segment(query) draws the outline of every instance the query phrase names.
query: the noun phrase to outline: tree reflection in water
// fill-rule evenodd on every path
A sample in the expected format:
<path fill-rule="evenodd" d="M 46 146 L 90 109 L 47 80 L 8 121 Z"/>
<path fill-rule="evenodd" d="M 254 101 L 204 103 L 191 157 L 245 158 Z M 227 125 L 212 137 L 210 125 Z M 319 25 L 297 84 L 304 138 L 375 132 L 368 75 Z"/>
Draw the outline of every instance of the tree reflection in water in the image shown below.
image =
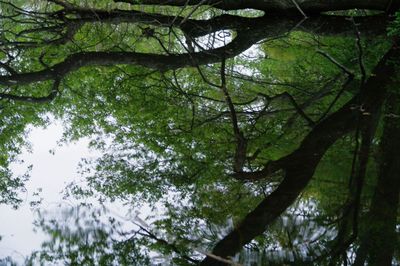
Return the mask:
<path fill-rule="evenodd" d="M 45 1 L 0 1 L 2 11 L 0 92 L 2 121 L 0 202 L 18 205 L 17 191 L 23 186 L 23 179 L 14 179 L 8 169 L 25 143 L 25 128 L 29 125 L 45 125 L 48 112 L 62 120 L 65 126 L 65 142 L 90 136 L 92 146 L 103 153 L 97 160 L 83 159 L 80 170 L 86 184 L 70 183 L 66 196 L 83 200 L 81 205 L 63 210 L 55 218 L 43 211 L 35 225 L 49 235 L 50 240 L 26 259 L 27 264 L 50 263 L 74 265 L 236 265 L 365 265 L 389 265 L 399 263 L 398 218 L 400 150 L 400 112 L 398 67 L 399 1 L 338 1 L 334 3 L 318 1 L 184 1 L 89 1 L 83 4 L 78 1 L 49 0 Z M 131 213 L 145 205 L 155 206 L 148 217 L 131 216 L 119 221 L 106 209 L 84 204 L 86 198 L 96 198 L 101 202 L 117 200 L 125 202 Z"/>

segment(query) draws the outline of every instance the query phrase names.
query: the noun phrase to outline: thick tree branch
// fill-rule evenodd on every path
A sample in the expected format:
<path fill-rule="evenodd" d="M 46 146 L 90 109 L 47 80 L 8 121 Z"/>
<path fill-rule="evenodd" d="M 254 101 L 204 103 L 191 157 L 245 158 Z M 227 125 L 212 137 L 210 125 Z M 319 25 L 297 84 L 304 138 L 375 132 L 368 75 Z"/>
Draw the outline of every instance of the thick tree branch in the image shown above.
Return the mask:
<path fill-rule="evenodd" d="M 387 1 L 361 0 L 349 0 L 323 1 L 305 0 L 301 2 L 301 8 L 304 13 L 318 13 L 326 11 L 345 10 L 358 8 L 359 9 L 369 9 L 385 11 L 387 10 Z M 266 0 L 262 1 L 256 0 L 239 1 L 235 0 L 209 0 L 204 3 L 213 7 L 225 10 L 252 9 L 264 10 L 270 12 L 284 12 L 293 11 L 298 12 L 298 7 L 294 4 L 292 0 Z M 167 5 L 174 6 L 197 5 L 201 2 L 205 2 L 202 0 L 114 0 L 114 2 L 122 2 L 139 5 Z M 397 0 L 393 0 L 391 6 L 393 8 L 400 6 L 400 2 Z"/>
<path fill-rule="evenodd" d="M 9 86 L 14 85 L 19 85 L 48 80 L 52 79 L 55 75 L 65 75 L 70 72 L 77 70 L 82 67 L 89 66 L 109 66 L 121 64 L 135 65 L 139 65 L 164 72 L 164 71 L 187 67 L 219 62 L 223 56 L 232 57 L 244 51 L 257 41 L 253 38 L 252 40 L 239 38 L 242 39 L 233 42 L 224 47 L 211 50 L 204 52 L 199 52 L 191 54 L 174 54 L 168 55 L 152 54 L 129 52 L 83 52 L 70 55 L 63 61 L 49 68 L 39 71 L 28 73 L 22 73 L 14 75 L 6 75 L 0 76 L 0 84 Z"/>

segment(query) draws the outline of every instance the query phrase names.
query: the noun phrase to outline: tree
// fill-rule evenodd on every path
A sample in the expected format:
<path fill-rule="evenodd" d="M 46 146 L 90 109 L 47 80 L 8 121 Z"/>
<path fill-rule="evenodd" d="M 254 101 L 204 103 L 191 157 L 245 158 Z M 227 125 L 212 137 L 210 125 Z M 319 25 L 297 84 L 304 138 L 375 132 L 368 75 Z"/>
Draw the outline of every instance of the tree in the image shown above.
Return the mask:
<path fill-rule="evenodd" d="M 271 248 L 271 242 L 280 242 L 280 250 L 294 239 L 275 232 L 274 223 L 283 217 L 295 217 L 297 211 L 315 204 L 320 214 L 316 228 L 328 228 L 329 236 L 315 240 L 324 250 L 317 254 L 307 253 L 296 255 L 296 262 L 333 263 L 352 261 L 351 251 L 359 247 L 355 262 L 384 257 L 387 264 L 391 263 L 394 247 L 380 251 L 367 245 L 368 229 L 359 234 L 358 229 L 367 226 L 376 212 L 381 210 L 378 191 L 373 195 L 370 213 L 365 215 L 369 194 L 367 183 L 376 179 L 372 164 L 379 163 L 371 155 L 378 150 L 377 139 L 381 136 L 384 162 L 379 165 L 377 190 L 392 182 L 386 180 L 385 164 L 398 149 L 388 150 L 389 142 L 395 135 L 387 125 L 381 130 L 379 113 L 385 99 L 392 99 L 391 107 L 398 103 L 389 87 L 395 87 L 399 54 L 397 38 L 386 36 L 386 26 L 391 25 L 391 33 L 396 35 L 396 24 L 390 24 L 391 16 L 399 7 L 399 1 L 302 1 L 129 1 L 101 1 L 84 3 L 50 0 L 27 3 L 2 1 L 1 66 L 0 84 L 4 88 L 0 94 L 5 122 L 8 114 L 17 114 L 22 123 L 16 134 L 21 134 L 28 123 L 45 123 L 44 115 L 48 112 L 64 120 L 66 127 L 66 141 L 86 136 L 93 137 L 92 145 L 104 151 L 104 156 L 95 162 L 87 161 L 82 170 L 90 188 L 86 190 L 72 183 L 69 191 L 76 196 L 97 195 L 101 198 L 122 199 L 133 202 L 144 201 L 165 204 L 164 218 L 155 218 L 152 229 L 138 226 L 135 235 L 148 241 L 138 241 L 162 254 L 172 254 L 174 263 L 198 263 L 202 265 L 222 265 L 246 248 L 255 245 L 261 251 Z M 335 190 L 342 198 L 335 206 L 341 210 L 339 217 L 322 193 L 312 191 L 313 183 L 322 182 L 325 176 L 334 183 L 341 178 L 349 182 L 348 193 L 343 193 L 347 186 L 339 185 Z M 393 240 L 397 215 L 396 210 L 397 203 L 393 199 L 387 207 L 391 223 L 382 225 Z M 112 250 L 115 243 L 127 253 L 132 246 L 130 241 L 107 241 L 107 232 L 96 242 Z M 47 226 L 44 220 L 41 225 L 48 232 L 63 239 L 63 229 Z M 329 164 L 338 174 L 323 173 L 317 169 Z M 398 195 L 398 182 L 393 181 L 391 197 Z M 9 135 L 2 143 L 12 143 L 14 135 Z M 333 220 L 332 227 L 326 226 L 326 220 Z M 91 260 L 100 259 L 95 253 Z"/>

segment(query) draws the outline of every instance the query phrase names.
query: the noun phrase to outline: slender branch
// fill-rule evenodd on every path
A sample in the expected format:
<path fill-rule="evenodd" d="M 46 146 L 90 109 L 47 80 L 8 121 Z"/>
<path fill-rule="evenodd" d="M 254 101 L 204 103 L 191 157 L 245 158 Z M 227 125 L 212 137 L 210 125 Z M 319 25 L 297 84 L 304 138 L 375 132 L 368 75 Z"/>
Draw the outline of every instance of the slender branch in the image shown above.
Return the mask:
<path fill-rule="evenodd" d="M 198 4 L 194 6 L 194 7 L 189 13 L 181 22 L 180 24 L 184 24 L 193 14 L 199 7 L 208 1 L 209 0 L 201 0 Z"/>
<path fill-rule="evenodd" d="M 318 120 L 317 123 L 318 123 L 324 119 L 329 113 L 339 99 L 340 97 L 344 92 L 348 86 L 353 80 L 353 76 L 349 76 L 345 83 L 342 86 L 342 87 L 328 107 Z"/>
<path fill-rule="evenodd" d="M 25 96 L 21 96 L 10 94 L 4 93 L 0 93 L 0 99 L 5 99 L 22 102 L 33 103 L 46 103 L 50 102 L 55 99 L 56 96 L 58 95 L 60 82 L 61 82 L 61 78 L 57 78 L 54 82 L 52 88 L 52 89 L 49 95 L 43 97 Z"/>
<path fill-rule="evenodd" d="M 193 263 L 196 263 L 196 265 L 199 261 L 192 258 L 182 253 L 176 245 L 156 236 L 156 235 L 149 230 L 145 228 L 139 224 L 135 223 L 140 229 L 146 233 L 147 234 L 138 233 L 144 236 L 146 236 L 167 247 L 171 248 L 174 252 L 178 254 L 184 259 Z"/>
<path fill-rule="evenodd" d="M 220 87 L 225 97 L 225 100 L 228 106 L 231 119 L 232 123 L 233 130 L 237 145 L 236 144 L 236 149 L 234 159 L 234 165 L 233 167 L 235 172 L 241 172 L 243 168 L 244 164 L 246 160 L 247 146 L 247 140 L 244 136 L 239 127 L 238 122 L 237 114 L 234 105 L 227 89 L 226 83 L 225 66 L 226 60 L 224 57 L 222 60 L 220 72 L 221 80 L 221 85 Z"/>
<path fill-rule="evenodd" d="M 358 51 L 358 60 L 359 66 L 361 73 L 361 86 L 365 83 L 366 77 L 366 71 L 363 60 L 363 48 L 362 48 L 360 32 L 357 25 L 354 20 L 354 18 L 352 18 L 352 21 L 354 25 L 356 37 L 356 44 Z"/>
<path fill-rule="evenodd" d="M 211 253 L 204 252 L 197 250 L 196 251 L 211 258 L 220 262 L 224 262 L 222 263 L 234 266 L 242 266 L 242 265 L 235 262 L 231 260 L 223 258 L 219 256 L 215 255 Z"/>
<path fill-rule="evenodd" d="M 324 51 L 320 49 L 317 49 L 317 53 L 320 54 L 326 58 L 331 62 L 334 64 L 350 76 L 354 77 L 354 73 L 349 69 L 340 63 L 334 58 L 331 55 Z"/>
<path fill-rule="evenodd" d="M 9 74 L 13 75 L 17 75 L 18 74 L 17 71 L 15 71 L 12 67 L 5 63 L 0 62 L 0 67 L 6 70 Z"/>
<path fill-rule="evenodd" d="M 301 13 L 306 20 L 308 17 L 296 1 L 297 0 L 291 0 L 292 2 L 299 11 Z"/>
<path fill-rule="evenodd" d="M 316 124 L 315 123 L 312 119 L 307 116 L 300 106 L 293 97 L 292 95 L 287 92 L 283 92 L 283 93 L 272 96 L 272 97 L 267 95 L 263 93 L 259 93 L 259 95 L 270 101 L 274 99 L 282 97 L 285 98 L 289 99 L 291 103 L 294 107 L 298 114 L 302 117 L 303 117 L 310 127 L 312 127 Z"/>
<path fill-rule="evenodd" d="M 236 137 L 240 137 L 240 130 L 238 125 L 238 121 L 235 108 L 226 86 L 225 66 L 225 59 L 223 59 L 221 65 L 221 71 L 220 69 L 221 75 L 221 85 L 220 87 L 225 97 L 225 100 L 229 108 L 232 121 L 233 130 Z"/>

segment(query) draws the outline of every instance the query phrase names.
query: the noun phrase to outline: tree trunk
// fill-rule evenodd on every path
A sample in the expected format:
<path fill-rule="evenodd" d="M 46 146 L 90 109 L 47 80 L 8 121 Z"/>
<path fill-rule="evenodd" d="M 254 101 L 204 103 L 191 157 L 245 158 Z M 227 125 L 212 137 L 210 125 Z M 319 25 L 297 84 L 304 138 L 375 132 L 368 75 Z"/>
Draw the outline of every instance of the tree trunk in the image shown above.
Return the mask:
<path fill-rule="evenodd" d="M 363 265 L 366 259 L 369 265 L 375 265 L 379 266 L 392 265 L 392 261 L 396 240 L 396 227 L 397 211 L 399 202 L 400 184 L 400 114 L 400 93 L 393 90 L 398 90 L 400 84 L 397 81 L 397 87 L 392 89 L 391 93 L 389 93 L 385 108 L 384 129 L 383 135 L 381 139 L 381 144 L 382 160 L 380 164 L 379 176 L 369 212 L 367 218 L 365 234 L 363 235 L 362 240 L 354 265 Z"/>
<path fill-rule="evenodd" d="M 347 104 L 324 120 L 311 131 L 304 139 L 299 148 L 292 153 L 272 163 L 282 165 L 281 169 L 285 171 L 285 176 L 278 188 L 267 197 L 251 212 L 245 217 L 241 224 L 234 229 L 225 237 L 217 243 L 212 252 L 212 254 L 222 257 L 234 256 L 244 245 L 248 243 L 257 236 L 262 234 L 273 221 L 278 217 L 295 201 L 311 179 L 320 160 L 330 146 L 337 140 L 344 135 L 355 129 L 356 125 L 355 121 L 359 114 L 373 113 L 380 108 L 385 96 L 386 88 L 391 82 L 391 78 L 395 73 L 395 66 L 389 62 L 400 58 L 400 50 L 394 45 L 381 60 L 375 68 L 371 76 L 361 89 L 360 93 L 347 103 Z M 224 264 L 209 257 L 202 261 L 200 265 L 224 265 Z"/>

